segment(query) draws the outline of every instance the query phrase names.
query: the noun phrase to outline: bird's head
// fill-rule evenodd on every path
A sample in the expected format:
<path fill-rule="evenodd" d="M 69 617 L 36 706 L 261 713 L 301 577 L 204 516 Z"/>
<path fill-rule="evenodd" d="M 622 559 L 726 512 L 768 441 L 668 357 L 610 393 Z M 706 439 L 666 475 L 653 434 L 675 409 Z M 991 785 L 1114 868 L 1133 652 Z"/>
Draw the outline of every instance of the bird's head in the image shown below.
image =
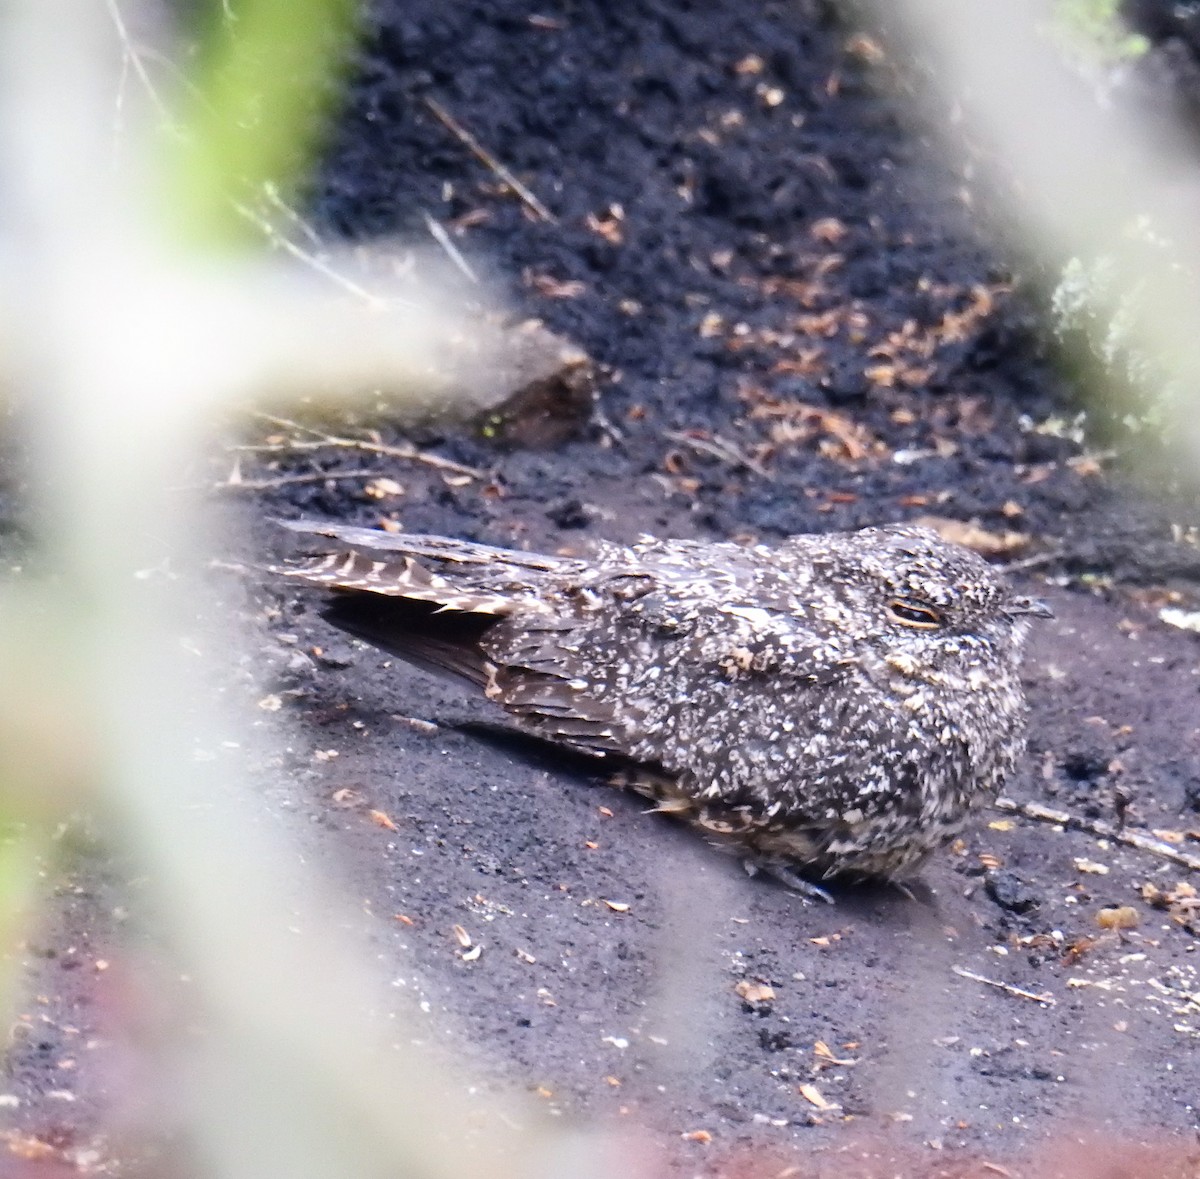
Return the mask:
<path fill-rule="evenodd" d="M 836 551 L 827 573 L 832 583 L 838 585 L 863 629 L 860 638 L 885 655 L 911 656 L 921 666 L 936 667 L 960 661 L 976 662 L 988 646 L 1003 663 L 1018 661 L 1032 619 L 1053 616 L 1045 603 L 1017 593 L 1006 575 L 973 552 L 925 528 L 903 525 L 869 528 L 848 535 Z"/>

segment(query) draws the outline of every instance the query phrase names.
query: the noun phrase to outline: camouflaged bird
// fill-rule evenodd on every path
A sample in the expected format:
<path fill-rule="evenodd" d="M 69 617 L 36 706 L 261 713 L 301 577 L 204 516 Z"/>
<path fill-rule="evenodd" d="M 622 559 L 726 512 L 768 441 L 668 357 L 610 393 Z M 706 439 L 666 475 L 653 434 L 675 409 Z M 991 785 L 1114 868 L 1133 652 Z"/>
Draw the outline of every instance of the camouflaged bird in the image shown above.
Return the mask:
<path fill-rule="evenodd" d="M 519 731 L 637 769 L 623 781 L 744 858 L 810 895 L 825 895 L 811 880 L 845 874 L 902 879 L 963 828 L 970 811 L 994 797 L 1023 753 L 1026 708 L 1018 670 L 1031 616 L 1050 616 L 1044 604 L 1016 594 L 1005 576 L 973 553 L 919 527 L 888 526 L 841 534 L 797 535 L 773 547 L 644 538 L 632 546 L 598 543 L 588 558 L 540 555 L 434 536 L 407 535 L 303 521 L 286 526 L 336 542 L 336 551 L 292 561 L 275 572 L 334 592 L 323 614 L 332 625 L 408 661 L 466 679 L 507 710 Z"/>

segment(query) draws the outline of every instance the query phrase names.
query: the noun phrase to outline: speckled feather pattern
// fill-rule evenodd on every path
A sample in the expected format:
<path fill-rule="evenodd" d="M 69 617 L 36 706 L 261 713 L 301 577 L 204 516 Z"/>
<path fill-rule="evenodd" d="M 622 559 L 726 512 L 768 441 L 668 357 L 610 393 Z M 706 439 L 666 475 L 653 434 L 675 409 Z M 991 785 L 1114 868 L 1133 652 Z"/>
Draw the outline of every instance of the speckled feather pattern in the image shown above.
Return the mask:
<path fill-rule="evenodd" d="M 389 651 L 469 678 L 509 712 L 519 730 L 581 751 L 634 763 L 624 781 L 752 861 L 812 878 L 843 874 L 903 878 L 962 828 L 971 811 L 997 794 L 1024 751 L 1025 703 L 1018 673 L 1029 617 L 1044 608 L 1016 595 L 1005 576 L 973 553 L 918 527 L 892 526 L 839 534 L 796 536 L 774 547 L 645 538 L 629 547 L 600 543 L 586 559 L 520 553 L 467 542 L 301 522 L 290 527 L 337 541 L 336 551 L 294 561 L 277 572 L 335 592 L 329 620 Z M 442 641 L 436 630 L 453 618 L 479 623 Z M 413 604 L 431 604 L 413 620 Z"/>

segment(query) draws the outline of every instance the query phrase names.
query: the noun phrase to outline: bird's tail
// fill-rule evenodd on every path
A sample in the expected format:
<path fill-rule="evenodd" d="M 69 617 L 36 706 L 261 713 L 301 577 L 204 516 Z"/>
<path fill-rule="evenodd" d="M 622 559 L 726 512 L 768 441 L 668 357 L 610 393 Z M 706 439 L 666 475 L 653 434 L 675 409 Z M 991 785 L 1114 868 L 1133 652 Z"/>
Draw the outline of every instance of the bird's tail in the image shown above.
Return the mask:
<path fill-rule="evenodd" d="M 291 559 L 284 565 L 272 567 L 271 572 L 300 580 L 306 584 L 335 590 L 368 592 L 377 595 L 430 602 L 445 609 L 499 615 L 509 614 L 517 604 L 525 604 L 549 574 L 561 574 L 582 563 L 572 559 L 510 550 L 479 543 L 431 535 L 393 533 L 329 523 L 300 520 L 280 522 L 291 531 L 332 539 L 339 547 L 317 555 Z"/>
<path fill-rule="evenodd" d="M 364 641 L 429 669 L 445 671 L 482 685 L 487 677 L 480 642 L 489 627 L 518 608 L 539 611 L 538 586 L 552 575 L 568 571 L 578 563 L 570 559 L 519 552 L 482 544 L 429 535 L 397 534 L 336 524 L 301 520 L 282 522 L 290 530 L 335 541 L 337 547 L 316 555 L 293 558 L 270 572 L 333 592 L 322 614 L 331 624 Z"/>

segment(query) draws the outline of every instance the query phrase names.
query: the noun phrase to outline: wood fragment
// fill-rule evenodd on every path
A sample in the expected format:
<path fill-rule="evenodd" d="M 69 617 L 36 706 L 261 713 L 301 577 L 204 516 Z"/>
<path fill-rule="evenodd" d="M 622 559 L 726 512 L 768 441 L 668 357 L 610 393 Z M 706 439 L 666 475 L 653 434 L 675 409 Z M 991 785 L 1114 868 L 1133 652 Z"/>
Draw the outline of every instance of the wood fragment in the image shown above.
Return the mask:
<path fill-rule="evenodd" d="M 512 190 L 515 195 L 541 219 L 555 224 L 558 220 L 537 197 L 503 164 L 433 98 L 425 96 L 424 103 L 431 113 L 483 163 L 489 168 Z"/>
<path fill-rule="evenodd" d="M 773 987 L 767 984 L 744 979 L 738 982 L 734 988 L 735 993 L 745 1002 L 752 1005 L 770 1003 L 776 999 L 776 993 Z"/>
<path fill-rule="evenodd" d="M 1110 906 L 1100 909 L 1096 915 L 1096 923 L 1100 928 L 1108 930 L 1128 930 L 1137 928 L 1140 921 L 1139 915 L 1135 907 L 1128 906 Z"/>
<path fill-rule="evenodd" d="M 996 988 L 1014 996 L 1023 998 L 1043 1004 L 1049 1007 L 1056 1006 L 1056 998 L 1048 992 L 1036 993 L 1002 981 L 993 979 L 956 965 L 951 970 L 958 976 Z"/>
<path fill-rule="evenodd" d="M 391 831 L 397 831 L 398 828 L 396 824 L 387 813 L 381 810 L 370 810 L 369 815 L 370 819 L 377 825 Z"/>
<path fill-rule="evenodd" d="M 805 1083 L 798 1086 L 797 1092 L 808 1102 L 821 1111 L 832 1111 L 840 1109 L 840 1105 L 829 1101 L 824 1096 L 814 1084 Z"/>
<path fill-rule="evenodd" d="M 1034 802 L 1022 802 L 1001 796 L 992 804 L 997 810 L 1018 814 L 1031 820 L 1059 825 L 1067 829 L 1076 829 L 1097 837 L 1147 852 L 1194 871 L 1200 871 L 1200 857 L 1128 828 L 1121 829 L 1115 824 L 1100 820 L 1092 820 Z"/>

